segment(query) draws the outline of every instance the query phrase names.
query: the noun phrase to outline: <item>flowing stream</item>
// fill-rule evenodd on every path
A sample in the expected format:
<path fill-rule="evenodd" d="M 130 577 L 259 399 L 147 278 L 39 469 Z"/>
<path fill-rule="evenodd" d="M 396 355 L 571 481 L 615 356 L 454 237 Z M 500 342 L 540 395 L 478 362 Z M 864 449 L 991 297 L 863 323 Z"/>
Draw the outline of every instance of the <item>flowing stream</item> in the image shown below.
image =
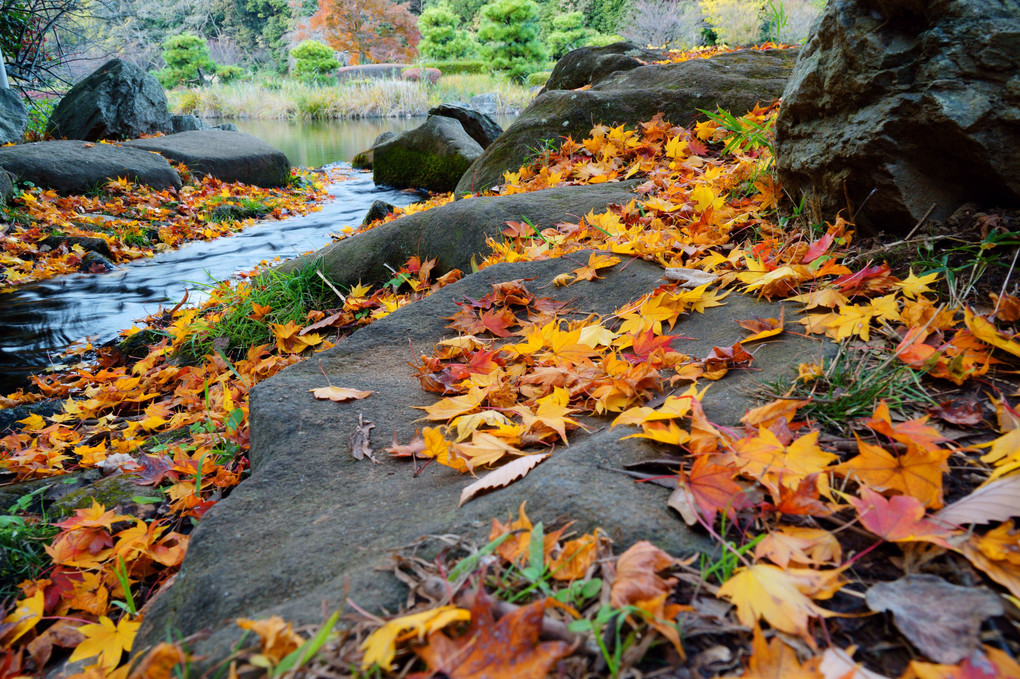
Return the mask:
<path fill-rule="evenodd" d="M 202 287 L 254 267 L 261 259 L 286 258 L 324 246 L 342 226 L 359 224 L 373 201 L 379 199 L 402 206 L 419 199 L 419 194 L 376 188 L 369 173 L 353 173 L 353 178 L 328 187 L 333 199 L 318 212 L 281 221 L 260 222 L 242 232 L 210 242 L 194 242 L 179 249 L 121 266 L 111 273 L 68 275 L 28 285 L 0 297 L 0 392 L 6 393 L 24 384 L 28 375 L 50 365 L 70 343 L 87 338 L 96 343 L 109 341 L 135 321 L 157 311 L 160 306 L 181 300 L 189 289 L 192 301 L 201 296 Z M 400 131 L 419 125 L 420 119 L 379 119 L 366 121 L 335 121 L 311 124 L 297 124 L 284 121 L 248 120 L 233 121 L 240 130 L 256 135 L 287 153 L 293 164 L 314 167 L 335 162 L 348 162 L 353 155 L 370 146 L 376 135 L 387 130 Z"/>

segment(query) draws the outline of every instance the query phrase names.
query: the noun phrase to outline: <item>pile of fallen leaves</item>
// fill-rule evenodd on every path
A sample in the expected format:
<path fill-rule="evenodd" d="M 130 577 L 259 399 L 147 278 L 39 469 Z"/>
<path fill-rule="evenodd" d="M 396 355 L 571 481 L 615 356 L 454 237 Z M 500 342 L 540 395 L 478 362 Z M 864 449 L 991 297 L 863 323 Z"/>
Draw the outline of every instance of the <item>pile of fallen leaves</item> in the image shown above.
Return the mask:
<path fill-rule="evenodd" d="M 1017 390 L 1008 368 L 1020 358 L 1020 301 L 1003 293 L 981 308 L 950 308 L 932 295 L 933 273 L 896 275 L 884 264 L 845 265 L 852 227 L 841 219 L 815 231 L 776 220 L 781 193 L 772 176 L 768 134 L 776 108 L 764 106 L 740 118 L 718 116 L 689 130 L 656 118 L 632 130 L 602 126 L 506 177 L 504 195 L 566 184 L 641 179 L 634 202 L 547 229 L 512 222 L 482 264 L 534 260 L 596 250 L 555 283 L 568 286 L 636 256 L 662 264 L 670 281 L 608 317 L 572 318 L 561 305 L 535 295 L 524 282 L 503 283 L 450 318 L 453 335 L 419 360 L 421 387 L 444 397 L 426 409 L 422 435 L 388 452 L 433 465 L 429 473 L 474 473 L 461 501 L 518 479 L 539 463 L 556 464 L 554 445 L 565 444 L 586 417 L 609 415 L 662 447 L 663 455 L 643 477 L 671 488 L 670 507 L 718 544 L 718 554 L 685 564 L 644 542 L 615 557 L 604 534 L 573 537 L 532 525 L 524 513 L 508 525 L 494 523 L 490 544 L 478 548 L 460 543 L 437 561 L 397 554 L 398 566 L 412 590 L 413 609 L 391 621 L 368 617 L 332 632 L 337 617 L 306 639 L 280 619 L 238 622 L 259 637 L 261 647 L 236 659 L 244 667 L 324 676 L 351 675 L 351 666 L 456 677 L 606 674 L 636 676 L 663 674 L 824 677 L 1018 677 L 1015 602 L 1020 593 L 1020 537 L 1012 521 L 1020 512 L 1020 418 L 1008 400 Z M 73 659 L 94 659 L 91 673 L 123 675 L 140 607 L 181 561 L 190 525 L 242 478 L 246 467 L 248 388 L 357 328 L 459 277 L 452 271 L 433 282 L 432 263 L 411 260 L 385 286 L 339 291 L 337 306 L 273 328 L 275 343 L 235 356 L 218 349 L 193 366 L 171 358 L 196 332 L 207 332 L 226 308 L 250 308 L 256 320 L 272 310 L 246 301 L 258 277 L 223 286 L 200 308 L 177 308 L 149 320 L 160 339 L 140 361 L 104 350 L 94 366 L 35 380 L 34 393 L 11 395 L 8 404 L 67 398 L 61 415 L 25 418 L 22 429 L 3 438 L 3 471 L 23 480 L 94 466 L 130 474 L 164 499 L 156 506 L 81 509 L 63 522 L 49 552 L 55 566 L 42 578 L 23 583 L 21 597 L 0 628 L 0 642 L 12 652 L 7 674 L 45 665 L 53 645 L 74 648 Z M 877 358 L 866 369 L 906 371 L 931 402 L 874 401 L 858 416 L 822 420 L 816 408 L 842 400 L 856 384 L 836 381 L 837 363 L 792 365 L 798 376 L 779 397 L 747 412 L 738 430 L 715 425 L 699 400 L 710 383 L 754 364 L 746 345 L 794 332 L 823 334 Z M 801 303 L 807 312 L 796 327 L 784 318 L 748 319 L 745 340 L 698 358 L 675 351 L 670 330 L 686 315 L 719 305 L 737 291 Z M 163 679 L 188 656 L 182 644 L 164 644 L 134 664 L 134 676 Z M 332 386 L 316 396 L 341 400 L 369 396 Z"/>
<path fill-rule="evenodd" d="M 0 292 L 8 291 L 20 285 L 67 273 L 108 270 L 106 262 L 85 259 L 88 250 L 107 255 L 111 264 L 119 264 L 176 248 L 189 241 L 214 239 L 250 226 L 256 219 L 279 219 L 307 213 L 326 198 L 321 180 L 306 172 L 294 170 L 292 186 L 282 188 L 266 188 L 222 181 L 210 176 L 195 179 L 182 164 L 177 169 L 185 183 L 181 189 L 157 190 L 121 179 L 110 181 L 95 195 L 60 196 L 55 191 L 29 187 L 16 194 L 5 211 L 6 219 L 0 214 L 2 245 L 0 253 Z M 343 178 L 335 171 L 329 178 L 335 182 Z"/>

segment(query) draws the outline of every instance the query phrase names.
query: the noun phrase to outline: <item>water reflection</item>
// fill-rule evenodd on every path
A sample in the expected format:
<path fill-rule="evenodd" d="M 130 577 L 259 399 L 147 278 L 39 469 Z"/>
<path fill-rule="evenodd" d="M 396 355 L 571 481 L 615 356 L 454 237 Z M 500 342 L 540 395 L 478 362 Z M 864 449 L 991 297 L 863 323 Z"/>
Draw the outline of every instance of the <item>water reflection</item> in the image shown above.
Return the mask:
<path fill-rule="evenodd" d="M 233 122 L 238 130 L 255 136 L 283 151 L 295 166 L 316 167 L 335 162 L 350 162 L 356 154 L 369 148 L 377 136 L 384 132 L 399 132 L 415 128 L 425 121 L 423 117 L 408 118 L 376 118 L 320 121 L 293 121 L 269 119 L 237 119 L 210 122 Z M 513 120 L 515 116 L 495 116 L 496 121 L 505 129 Z"/>

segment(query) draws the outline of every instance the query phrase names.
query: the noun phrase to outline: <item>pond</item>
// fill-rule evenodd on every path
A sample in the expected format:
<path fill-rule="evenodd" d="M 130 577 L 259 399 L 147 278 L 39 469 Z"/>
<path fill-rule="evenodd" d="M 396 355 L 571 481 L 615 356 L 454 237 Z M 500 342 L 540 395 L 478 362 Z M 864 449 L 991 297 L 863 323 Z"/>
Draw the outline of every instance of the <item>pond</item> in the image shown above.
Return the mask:
<path fill-rule="evenodd" d="M 402 118 L 375 118 L 317 121 L 266 119 L 224 119 L 211 122 L 230 122 L 236 125 L 239 131 L 255 136 L 284 152 L 295 166 L 316 167 L 335 162 L 350 162 L 356 154 L 369 148 L 378 135 L 386 131 L 399 132 L 412 129 L 424 122 L 422 117 L 406 117 Z M 495 120 L 505 129 L 513 120 L 515 116 L 494 116 Z"/>
<path fill-rule="evenodd" d="M 329 186 L 333 198 L 321 211 L 302 217 L 259 223 L 238 234 L 209 242 L 194 242 L 174 251 L 126 264 L 109 273 L 62 276 L 26 286 L 0 296 L 0 393 L 6 393 L 24 384 L 28 375 L 50 365 L 70 343 L 88 338 L 95 344 L 114 340 L 121 329 L 130 327 L 135 321 L 157 311 L 161 305 L 182 300 L 187 290 L 194 302 L 208 285 L 254 267 L 262 260 L 279 256 L 285 258 L 323 247 L 342 226 L 360 224 L 372 202 L 378 199 L 402 206 L 420 199 L 421 194 L 376 187 L 369 172 L 352 172 L 352 179 Z M 316 167 L 349 159 L 369 147 L 379 132 L 408 130 L 423 122 L 421 118 L 314 122 L 293 122 L 273 120 L 233 120 L 240 130 L 259 137 L 286 152 L 293 165 Z"/>

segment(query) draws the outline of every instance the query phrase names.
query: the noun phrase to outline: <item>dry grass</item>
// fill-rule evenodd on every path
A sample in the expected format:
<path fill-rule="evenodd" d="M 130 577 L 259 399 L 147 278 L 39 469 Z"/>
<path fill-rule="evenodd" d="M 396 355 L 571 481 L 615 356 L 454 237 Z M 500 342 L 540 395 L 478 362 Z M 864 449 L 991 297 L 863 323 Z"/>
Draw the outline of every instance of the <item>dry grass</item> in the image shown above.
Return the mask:
<path fill-rule="evenodd" d="M 435 86 L 423 83 L 394 80 L 370 80 L 330 86 L 317 86 L 286 80 L 264 83 L 243 83 L 216 85 L 200 89 L 176 90 L 168 93 L 171 109 L 177 113 L 192 113 L 209 118 L 289 118 L 322 119 L 371 117 L 394 117 L 424 115 L 430 107 L 442 102 L 467 101 L 476 94 L 495 92 L 500 113 L 518 112 L 528 104 L 535 94 L 528 89 L 485 74 L 464 74 L 443 77 Z"/>

